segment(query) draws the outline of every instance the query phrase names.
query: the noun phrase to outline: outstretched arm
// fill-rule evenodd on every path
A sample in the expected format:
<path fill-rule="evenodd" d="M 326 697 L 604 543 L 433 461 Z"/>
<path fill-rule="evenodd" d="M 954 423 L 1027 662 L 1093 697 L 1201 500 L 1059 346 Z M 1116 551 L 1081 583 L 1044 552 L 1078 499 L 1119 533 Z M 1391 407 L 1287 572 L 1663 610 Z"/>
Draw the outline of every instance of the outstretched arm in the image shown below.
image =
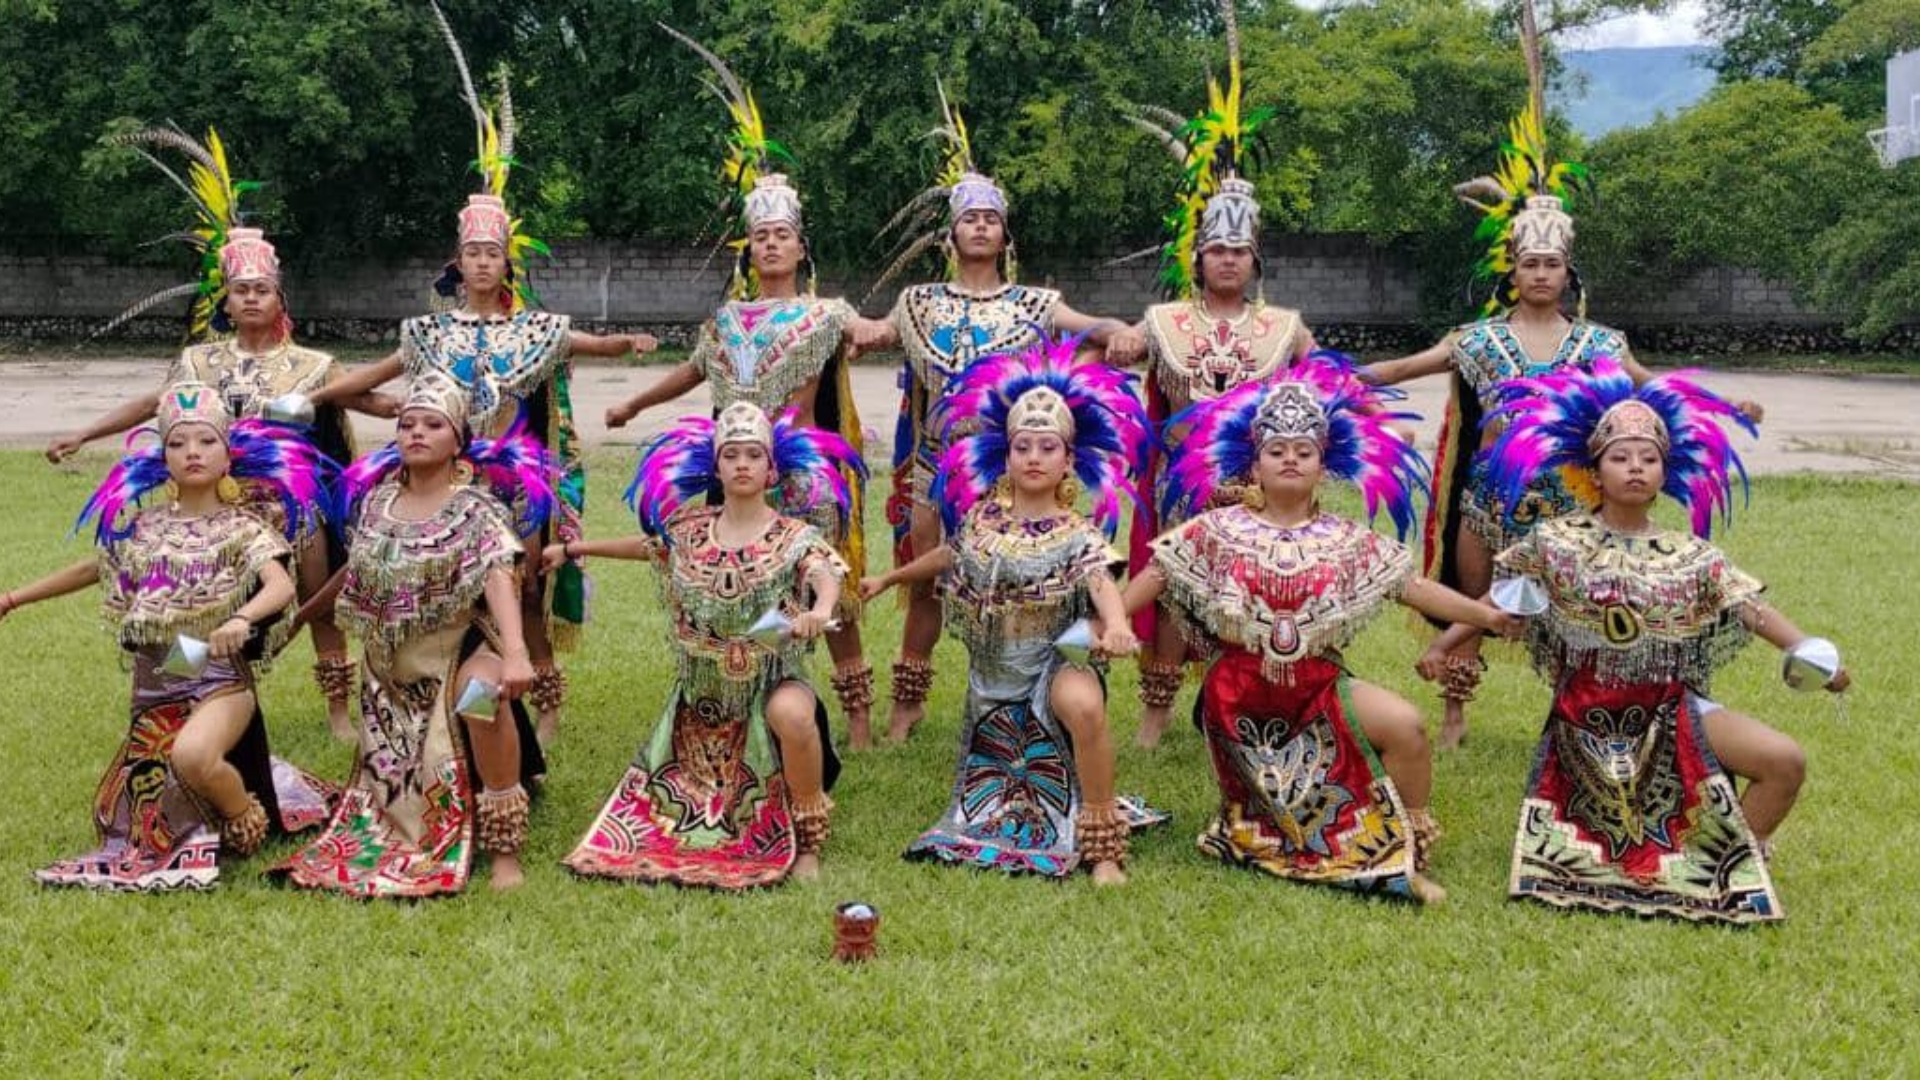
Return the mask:
<path fill-rule="evenodd" d="M 690 361 L 683 361 L 655 380 L 647 389 L 609 408 L 604 417 L 607 428 L 620 428 L 646 409 L 681 397 L 700 384 L 704 378 L 699 368 Z"/>
<path fill-rule="evenodd" d="M 1079 312 L 1063 302 L 1054 308 L 1054 326 L 1064 334 L 1084 334 L 1091 345 L 1106 347 L 1113 336 L 1127 330 L 1127 324 L 1121 320 L 1110 318 L 1092 316 Z"/>
<path fill-rule="evenodd" d="M 314 404 L 343 403 L 360 397 L 403 373 L 400 353 L 395 352 L 382 360 L 360 367 L 331 380 L 311 395 L 310 399 Z"/>
<path fill-rule="evenodd" d="M 98 580 L 97 560 L 89 558 L 70 565 L 43 578 L 0 595 L 0 619 L 22 607 L 78 591 Z"/>
<path fill-rule="evenodd" d="M 589 557 L 603 557 L 634 561 L 648 561 L 657 557 L 660 550 L 659 541 L 640 535 L 634 535 L 614 539 L 598 540 L 578 540 L 547 545 L 542 554 L 542 564 L 545 572 L 555 572 L 567 561 Z"/>
<path fill-rule="evenodd" d="M 44 453 L 50 463 L 58 463 L 69 457 L 87 443 L 106 436 L 121 433 L 155 416 L 158 402 L 158 393 L 150 393 L 129 399 L 75 434 L 58 437 L 51 441 Z"/>
<path fill-rule="evenodd" d="M 1622 356 L 1617 358 L 1635 386 L 1641 386 L 1654 377 L 1653 373 L 1637 361 L 1629 351 L 1625 351 Z M 1758 403 L 1749 399 L 1742 399 L 1731 402 L 1743 415 L 1756 424 L 1760 423 L 1764 418 L 1764 407 Z"/>
<path fill-rule="evenodd" d="M 1510 637 L 1524 630 L 1524 620 L 1481 600 L 1475 600 L 1428 578 L 1416 577 L 1409 582 L 1400 597 L 1402 603 L 1433 619 L 1472 627 Z"/>
<path fill-rule="evenodd" d="M 1783 651 L 1791 650 L 1810 637 L 1785 615 L 1766 603 L 1756 600 L 1742 605 L 1738 610 L 1738 618 L 1749 631 Z M 1845 690 L 1850 683 L 1849 675 L 1843 667 L 1826 685 L 1826 689 L 1836 692 Z"/>
<path fill-rule="evenodd" d="M 578 331 L 569 331 L 569 351 L 575 355 L 601 357 L 619 357 L 631 352 L 637 357 L 656 350 L 660 342 L 652 335 L 643 333 L 611 335 L 599 335 Z"/>
<path fill-rule="evenodd" d="M 892 319 L 874 319 L 856 316 L 848 321 L 846 331 L 848 342 L 859 352 L 866 352 L 890 349 L 898 346 L 900 342 L 898 329 Z"/>
<path fill-rule="evenodd" d="M 1396 359 L 1364 366 L 1359 369 L 1361 376 L 1376 385 L 1389 386 L 1413 379 L 1441 373 L 1449 370 L 1453 340 L 1450 336 L 1420 352 Z"/>
<path fill-rule="evenodd" d="M 860 583 L 860 594 L 863 601 L 871 601 L 896 585 L 911 584 L 932 580 L 952 566 L 953 560 L 951 549 L 947 545 L 942 544 L 904 565 L 879 575 L 863 578 Z"/>

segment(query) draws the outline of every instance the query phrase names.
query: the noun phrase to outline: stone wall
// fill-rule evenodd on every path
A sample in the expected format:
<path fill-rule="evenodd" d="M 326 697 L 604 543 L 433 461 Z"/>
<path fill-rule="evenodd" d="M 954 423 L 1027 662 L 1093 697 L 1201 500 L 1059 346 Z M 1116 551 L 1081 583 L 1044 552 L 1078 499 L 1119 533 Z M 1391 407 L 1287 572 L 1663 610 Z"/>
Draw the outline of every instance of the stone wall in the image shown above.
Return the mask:
<path fill-rule="evenodd" d="M 1303 310 L 1325 345 L 1359 351 L 1401 349 L 1425 342 L 1418 272 L 1407 255 L 1353 236 L 1276 237 L 1263 252 L 1268 297 Z M 725 279 L 724 257 L 708 262 L 705 250 L 607 240 L 556 242 L 552 259 L 536 266 L 535 284 L 546 307 L 606 329 L 646 328 L 671 341 L 683 341 L 720 297 Z M 1737 269 L 1703 272 L 1682 289 L 1652 296 L 1599 298 L 1593 313 L 1651 346 L 1683 352 L 1851 348 L 1833 320 L 1799 306 L 1786 286 Z M 180 262 L 132 264 L 81 245 L 16 242 L 0 248 L 0 337 L 67 338 L 86 333 L 142 295 L 179 282 Z M 290 306 L 306 338 L 391 341 L 398 320 L 426 309 L 442 255 L 421 254 L 348 263 L 319 263 L 288 259 Z M 1150 256 L 1125 264 L 1028 262 L 1024 279 L 1057 287 L 1081 311 L 1132 317 L 1155 298 L 1156 259 Z M 125 340 L 177 336 L 182 302 L 169 304 L 118 333 Z M 827 278 L 820 282 L 821 292 L 863 298 L 870 282 Z M 890 292 L 863 301 L 862 310 L 879 314 L 892 302 Z"/>

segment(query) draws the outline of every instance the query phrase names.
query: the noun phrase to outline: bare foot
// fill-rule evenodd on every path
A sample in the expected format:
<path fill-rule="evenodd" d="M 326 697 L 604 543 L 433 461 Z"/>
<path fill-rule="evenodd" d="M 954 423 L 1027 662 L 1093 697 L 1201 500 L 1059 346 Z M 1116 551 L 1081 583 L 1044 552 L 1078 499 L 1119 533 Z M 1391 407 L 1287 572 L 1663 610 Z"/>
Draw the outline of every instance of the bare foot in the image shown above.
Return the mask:
<path fill-rule="evenodd" d="M 791 878 L 802 881 L 812 881 L 819 878 L 821 865 L 818 855 L 813 853 L 801 853 L 796 856 L 791 871 Z"/>
<path fill-rule="evenodd" d="M 1171 707 L 1148 706 L 1143 708 L 1135 741 L 1136 746 L 1145 749 L 1151 749 L 1157 746 L 1168 729 L 1171 721 Z"/>
<path fill-rule="evenodd" d="M 328 701 L 328 724 L 333 737 L 339 742 L 352 744 L 358 742 L 359 736 L 358 725 L 350 714 L 348 700 Z"/>
<path fill-rule="evenodd" d="M 1110 887 L 1124 885 L 1127 881 L 1127 876 L 1119 863 L 1114 861 L 1103 861 L 1094 865 L 1091 871 L 1092 883 L 1097 887 Z"/>
<path fill-rule="evenodd" d="M 925 703 L 903 704 L 896 702 L 892 709 L 886 738 L 889 743 L 896 745 L 905 743 L 916 725 L 924 718 L 926 710 Z"/>
<path fill-rule="evenodd" d="M 863 706 L 856 709 L 847 709 L 849 739 L 848 743 L 849 749 L 855 751 L 865 751 L 872 748 L 873 742 L 869 709 Z"/>
<path fill-rule="evenodd" d="M 517 855 L 495 854 L 492 859 L 490 886 L 493 891 L 500 892 L 509 891 L 520 887 L 524 882 L 523 870 Z"/>
<path fill-rule="evenodd" d="M 1434 906 L 1444 903 L 1447 894 L 1444 888 L 1422 873 L 1415 873 L 1411 879 L 1411 888 L 1415 899 L 1424 905 Z"/>
<path fill-rule="evenodd" d="M 1467 734 L 1467 724 L 1464 713 L 1464 701 L 1446 700 L 1443 720 L 1437 740 L 1437 750 L 1450 751 L 1458 748 L 1463 744 Z"/>
<path fill-rule="evenodd" d="M 539 711 L 536 720 L 536 737 L 541 747 L 545 748 L 550 746 L 556 741 L 560 718 L 558 709 Z"/>

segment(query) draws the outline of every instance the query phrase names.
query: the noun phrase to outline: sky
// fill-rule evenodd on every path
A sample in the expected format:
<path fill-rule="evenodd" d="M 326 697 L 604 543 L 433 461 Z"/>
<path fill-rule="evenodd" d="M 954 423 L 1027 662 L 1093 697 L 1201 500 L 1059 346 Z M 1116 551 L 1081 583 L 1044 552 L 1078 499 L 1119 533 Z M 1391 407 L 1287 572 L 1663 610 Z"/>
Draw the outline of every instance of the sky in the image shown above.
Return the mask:
<path fill-rule="evenodd" d="M 1622 48 L 1701 44 L 1706 40 L 1698 24 L 1705 11 L 1699 0 L 1681 0 L 1664 14 L 1637 13 L 1606 21 L 1584 30 L 1557 36 L 1555 44 L 1562 49 Z"/>

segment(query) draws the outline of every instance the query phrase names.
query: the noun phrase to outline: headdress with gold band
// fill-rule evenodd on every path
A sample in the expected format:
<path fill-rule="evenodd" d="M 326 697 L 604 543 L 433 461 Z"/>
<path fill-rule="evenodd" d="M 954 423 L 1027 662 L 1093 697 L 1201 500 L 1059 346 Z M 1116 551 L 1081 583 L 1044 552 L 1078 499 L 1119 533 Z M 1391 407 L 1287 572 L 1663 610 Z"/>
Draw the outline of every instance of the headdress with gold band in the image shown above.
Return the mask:
<path fill-rule="evenodd" d="M 470 196 L 458 216 L 458 241 L 461 246 L 474 241 L 499 244 L 506 255 L 507 271 L 502 286 L 502 304 L 510 313 L 539 306 L 540 300 L 531 283 L 529 255 L 550 256 L 549 246 L 525 233 L 522 220 L 513 216 L 506 199 L 510 171 L 517 162 L 514 156 L 516 128 L 509 76 L 504 66 L 495 72 L 498 98 L 494 107 L 483 104 L 477 92 L 464 52 L 442 9 L 430 0 L 430 6 L 450 51 L 461 82 L 462 98 L 469 107 L 475 126 L 477 155 L 471 166 L 480 176 L 480 191 Z M 435 284 L 435 293 L 448 298 L 456 296 L 460 282 L 457 260 L 446 267 Z"/>
<path fill-rule="evenodd" d="M 400 413 L 423 408 L 444 415 L 459 433 L 463 444 L 455 460 L 470 469 L 473 481 L 487 488 L 502 504 L 525 508 L 514 527 L 523 538 L 537 533 L 559 507 L 557 489 L 562 473 L 558 460 L 531 431 L 524 405 L 507 431 L 497 438 L 468 439 L 468 393 L 457 381 L 437 372 L 425 372 L 411 380 Z M 357 459 L 343 470 L 341 487 L 343 510 L 350 511 L 375 487 L 401 470 L 403 463 L 398 442 L 389 442 L 385 447 Z"/>
<path fill-rule="evenodd" d="M 950 443 L 933 483 L 931 498 L 940 507 L 948 532 L 955 531 L 969 510 L 1005 475 L 1013 437 L 1024 430 L 1057 434 L 1068 445 L 1071 474 L 1091 493 L 1093 519 L 1111 535 L 1121 518 L 1122 496 L 1138 504 L 1136 481 L 1151 432 L 1133 375 L 1098 363 L 1075 363 L 1080 336 L 1049 340 L 1041 334 L 1037 343 L 1021 353 L 998 354 L 977 360 L 955 378 L 943 408 Z"/>
<path fill-rule="evenodd" d="M 217 430 L 228 447 L 229 477 L 270 492 L 284 508 L 286 534 L 290 540 L 306 535 L 317 521 L 337 520 L 329 504 L 329 491 L 339 468 L 296 429 L 260 419 L 232 420 L 215 388 L 195 381 L 168 385 L 159 395 L 156 426 L 138 429 L 127 436 L 128 455 L 113 467 L 85 505 L 74 526 L 76 531 L 90 519 L 94 519 L 96 540 L 104 546 L 132 534 L 132 521 L 122 522 L 123 513 L 170 479 L 165 457 L 166 433 L 183 424 L 205 424 Z M 136 440 L 157 435 L 152 444 L 143 450 L 130 450 Z"/>
<path fill-rule="evenodd" d="M 977 167 L 964 117 L 950 101 L 942 84 L 936 79 L 936 90 L 942 113 L 942 124 L 927 134 L 944 142 L 945 150 L 934 183 L 902 207 L 880 230 L 881 238 L 899 232 L 900 238 L 891 250 L 887 266 L 867 294 L 874 295 L 931 248 L 944 245 L 946 253 L 945 276 L 950 281 L 956 277 L 959 263 L 950 243 L 952 229 L 962 216 L 973 210 L 989 210 L 999 215 L 1006 240 L 1002 277 L 1010 283 L 1017 279 L 1018 262 L 1012 233 L 1007 192 Z"/>
<path fill-rule="evenodd" d="M 1529 100 L 1526 109 L 1510 123 L 1497 172 L 1455 186 L 1455 196 L 1484 215 L 1474 237 L 1488 246 L 1473 270 L 1476 284 L 1491 283 L 1492 289 L 1480 312 L 1487 317 L 1514 308 L 1519 298 L 1511 275 L 1518 259 L 1525 254 L 1547 252 L 1559 254 L 1571 263 L 1574 228 L 1568 208 L 1576 195 L 1591 193 L 1591 178 L 1584 164 L 1552 161 L 1545 133 L 1544 75 L 1538 32 L 1531 0 L 1521 5 L 1521 37 L 1529 75 Z M 1585 295 L 1576 273 L 1570 275 L 1579 310 L 1584 315 Z"/>
<path fill-rule="evenodd" d="M 1220 489 L 1254 483 L 1254 467 L 1263 446 L 1275 439 L 1312 439 L 1320 443 L 1326 475 L 1355 484 L 1362 492 L 1370 520 L 1384 507 L 1402 538 L 1413 525 L 1414 495 L 1426 482 L 1426 461 L 1391 426 L 1394 421 L 1418 421 L 1415 413 L 1388 411 L 1387 403 L 1403 397 L 1398 392 L 1372 386 L 1355 374 L 1348 359 L 1320 350 L 1289 370 L 1285 381 L 1249 382 L 1212 400 L 1200 402 L 1175 415 L 1170 423 L 1183 425 L 1189 433 L 1172 454 L 1162 512 L 1195 514 L 1209 508 Z"/>
<path fill-rule="evenodd" d="M 108 142 L 133 149 L 186 194 L 193 205 L 195 218 L 192 228 L 162 238 L 182 242 L 198 254 L 198 277 L 193 281 L 165 288 L 136 302 L 100 328 L 93 336 L 103 335 L 169 301 L 192 296 L 185 341 L 191 344 L 232 329 L 224 304 L 230 282 L 258 278 L 278 285 L 280 279 L 277 255 L 260 230 L 242 226 L 241 198 L 259 189 L 259 182 L 233 179 L 223 142 L 216 131 L 209 127 L 204 144 L 177 127 L 166 124 L 108 138 Z M 157 152 L 174 151 L 186 157 L 185 177 L 161 160 Z M 291 336 L 291 322 L 283 308 L 280 324 L 281 339 Z"/>
<path fill-rule="evenodd" d="M 703 416 L 686 416 L 643 448 L 634 479 L 624 494 L 646 534 L 665 538 L 667 521 L 690 501 L 715 495 L 720 489 L 717 463 L 720 446 L 735 442 L 751 442 L 769 449 L 775 480 L 797 495 L 797 507 L 804 512 L 829 501 L 844 520 L 853 502 L 847 476 L 865 477 L 865 467 L 858 453 L 839 435 L 798 424 L 796 409 L 787 408 L 774 420 L 749 402 L 737 402 L 714 419 Z"/>
<path fill-rule="evenodd" d="M 1129 122 L 1158 139 L 1183 169 L 1174 208 L 1165 218 L 1166 241 L 1156 249 L 1161 253 L 1160 285 L 1169 298 L 1188 299 L 1199 290 L 1199 255 L 1212 246 L 1244 246 L 1259 250 L 1259 206 L 1252 183 L 1244 178 L 1244 170 L 1259 153 L 1257 133 L 1274 115 L 1273 108 L 1246 109 L 1243 102 L 1242 70 L 1237 16 L 1232 0 L 1219 0 L 1228 51 L 1228 82 L 1224 88 L 1211 76 L 1207 82 L 1207 109 L 1185 122 L 1172 110 L 1150 106 L 1133 107 L 1125 115 Z"/>
<path fill-rule="evenodd" d="M 759 294 L 759 284 L 750 260 L 749 239 L 753 227 L 768 222 L 785 222 L 804 236 L 799 193 L 776 165 L 796 165 L 789 148 L 767 137 L 755 98 L 721 58 L 694 39 L 661 22 L 660 28 L 700 56 L 716 76 L 705 85 L 726 105 L 732 125 L 727 137 L 727 155 L 719 169 L 725 192 L 718 213 L 726 225 L 719 244 L 733 252 L 733 269 L 728 288 L 729 299 L 753 299 Z M 812 261 L 808 254 L 806 292 L 813 292 Z"/>
<path fill-rule="evenodd" d="M 1590 372 L 1571 369 L 1505 383 L 1502 403 L 1488 415 L 1487 424 L 1506 424 L 1490 452 L 1492 478 L 1503 504 L 1517 507 L 1529 484 L 1548 469 L 1582 473 L 1589 478 L 1588 500 L 1597 506 L 1599 497 L 1590 472 L 1608 446 L 1623 439 L 1646 438 L 1660 449 L 1665 470 L 1663 491 L 1690 509 L 1693 532 L 1708 537 L 1716 517 L 1727 523 L 1732 513 L 1734 475 L 1739 475 L 1743 502 L 1748 491 L 1745 470 L 1722 425 L 1730 422 L 1757 436 L 1757 427 L 1731 403 L 1695 384 L 1691 370 L 1664 374 L 1636 388 L 1627 372 L 1610 357 L 1595 359 Z"/>

